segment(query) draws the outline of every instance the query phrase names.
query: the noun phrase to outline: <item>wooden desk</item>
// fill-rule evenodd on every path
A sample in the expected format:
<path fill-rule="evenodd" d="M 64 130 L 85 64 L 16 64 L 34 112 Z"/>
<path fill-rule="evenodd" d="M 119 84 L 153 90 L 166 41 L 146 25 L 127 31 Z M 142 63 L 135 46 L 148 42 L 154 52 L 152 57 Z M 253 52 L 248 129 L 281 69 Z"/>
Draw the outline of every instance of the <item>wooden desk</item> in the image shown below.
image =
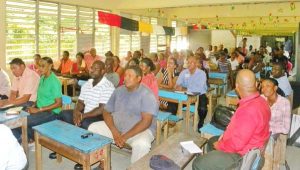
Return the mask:
<path fill-rule="evenodd" d="M 191 140 L 201 148 L 207 141 L 207 139 L 203 138 L 198 134 L 187 134 L 180 132 L 176 133 L 170 137 L 158 146 L 156 147 L 143 157 L 136 162 L 131 165 L 126 169 L 131 170 L 151 170 L 150 165 L 150 160 L 153 155 L 161 154 L 166 156 L 175 162 L 182 169 L 192 160 L 195 155 L 196 154 L 182 153 L 182 149 L 180 145 L 180 142 L 185 141 L 189 141 Z"/>
<path fill-rule="evenodd" d="M 67 87 L 68 85 L 72 85 L 73 90 L 72 94 L 73 92 L 73 96 L 75 96 L 75 86 L 76 82 L 74 78 L 69 78 L 61 76 L 58 76 L 58 78 L 60 81 L 63 87 L 63 93 L 64 95 L 68 95 Z"/>
<path fill-rule="evenodd" d="M 36 152 L 35 150 L 36 158 L 36 170 L 42 170 L 42 146 L 43 146 L 69 159 L 78 163 L 82 164 L 84 170 L 90 170 L 91 165 L 103 160 L 105 170 L 110 170 L 110 161 L 111 157 L 110 152 L 110 146 L 112 139 L 96 134 L 87 138 L 83 139 L 82 140 L 81 135 L 90 132 L 83 129 L 64 122 L 59 120 L 56 120 L 33 127 L 35 131 L 35 138 Z M 58 156 L 58 161 L 61 162 L 61 156 Z"/>
<path fill-rule="evenodd" d="M 187 133 L 189 129 L 190 113 L 190 108 L 191 104 L 196 103 L 198 99 L 198 95 L 189 95 L 181 93 L 177 93 L 173 91 L 163 90 L 159 90 L 159 97 L 162 101 L 163 100 L 174 103 L 178 103 L 177 114 L 180 118 L 182 116 L 182 112 L 183 104 L 187 105 L 186 106 L 186 112 L 184 118 L 186 122 L 185 124 L 186 126 L 185 130 Z"/>
<path fill-rule="evenodd" d="M 28 158 L 28 146 L 27 129 L 27 116 L 30 114 L 24 111 L 21 111 L 20 114 L 16 115 L 12 115 L 8 116 L 6 115 L 5 111 L 0 111 L 0 124 L 4 124 L 12 129 L 16 128 L 21 127 L 22 131 L 22 145 L 27 156 Z"/>
<path fill-rule="evenodd" d="M 236 90 L 233 90 L 229 92 L 226 94 L 226 106 L 231 106 L 229 105 L 237 106 L 239 99 L 235 91 Z"/>

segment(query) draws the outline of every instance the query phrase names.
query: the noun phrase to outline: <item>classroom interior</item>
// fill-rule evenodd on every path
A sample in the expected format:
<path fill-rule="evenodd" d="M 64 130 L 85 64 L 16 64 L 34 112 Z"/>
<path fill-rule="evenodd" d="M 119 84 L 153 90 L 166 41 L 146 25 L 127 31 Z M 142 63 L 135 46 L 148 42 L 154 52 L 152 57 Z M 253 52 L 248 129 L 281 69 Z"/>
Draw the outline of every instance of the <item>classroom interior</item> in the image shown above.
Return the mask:
<path fill-rule="evenodd" d="M 145 56 L 155 53 L 160 53 L 189 50 L 196 51 L 200 46 L 207 50 L 210 45 L 220 47 L 221 45 L 228 50 L 239 47 L 244 38 L 247 38 L 247 50 L 251 44 L 253 51 L 259 51 L 261 46 L 273 48 L 283 46 L 288 39 L 292 42 L 292 49 L 289 60 L 293 66 L 289 73 L 289 80 L 293 88 L 292 113 L 296 115 L 300 113 L 299 107 L 300 103 L 300 27 L 300 1 L 270 0 L 153 0 L 33 0 L 0 0 L 0 7 L 0 62 L 0 68 L 5 70 L 12 78 L 9 62 L 15 57 L 21 58 L 27 64 L 32 64 L 34 60 L 34 54 L 39 53 L 42 57 L 47 56 L 53 59 L 55 68 L 59 66 L 63 51 L 69 51 L 71 60 L 75 60 L 76 53 L 89 51 L 93 47 L 97 50 L 97 54 L 103 58 L 108 50 L 121 59 L 125 58 L 128 51 L 134 52 L 143 49 Z M 127 149 L 121 150 L 114 146 L 111 150 L 111 170 L 121 170 L 129 168 L 131 151 Z M 47 157 L 52 151 L 43 147 L 41 156 L 43 161 L 42 168 L 46 170 L 55 169 L 74 169 L 74 162 L 64 158 L 60 164 L 55 160 L 51 160 Z M 117 25 L 107 21 L 100 21 L 98 12 L 124 17 L 138 22 L 139 27 L 136 31 L 130 24 L 125 26 Z M 287 146 L 285 159 L 289 168 L 293 170 L 299 169 L 300 147 L 294 146 Z M 220 90 L 213 90 L 211 99 L 212 109 L 218 104 L 227 105 L 226 93 L 232 90 L 228 85 Z M 29 151 L 28 158 L 29 163 L 28 170 L 36 170 L 36 155 L 34 149 Z M 193 131 L 193 125 L 184 123 L 183 129 Z M 183 167 L 187 170 L 192 169 L 192 161 L 188 161 Z M 73 102 L 79 94 L 78 90 L 71 95 Z M 141 29 L 141 23 L 150 27 Z M 165 140 L 163 131 L 161 131 L 161 140 Z M 157 146 L 155 142 L 152 142 L 153 149 Z M 65 88 L 63 93 L 70 90 Z M 98 168 L 96 164 L 91 168 Z M 281 168 L 288 170 L 287 166 Z M 74 107 L 75 101 L 70 106 Z M 171 33 L 165 30 L 171 29 Z M 292 128 L 297 129 L 299 125 Z"/>

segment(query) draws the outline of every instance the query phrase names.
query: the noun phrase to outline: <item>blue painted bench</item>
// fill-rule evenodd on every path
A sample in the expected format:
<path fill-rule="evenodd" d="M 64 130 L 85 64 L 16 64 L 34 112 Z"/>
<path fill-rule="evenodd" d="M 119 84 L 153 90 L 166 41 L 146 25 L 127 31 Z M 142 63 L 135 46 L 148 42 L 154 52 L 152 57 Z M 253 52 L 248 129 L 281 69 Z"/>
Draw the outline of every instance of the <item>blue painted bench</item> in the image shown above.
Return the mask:
<path fill-rule="evenodd" d="M 40 170 L 42 166 L 42 153 L 41 147 L 43 146 L 71 160 L 83 165 L 83 169 L 90 170 L 91 165 L 103 160 L 104 168 L 110 170 L 110 146 L 112 139 L 102 136 L 98 134 L 94 134 L 84 139 L 80 137 L 81 135 L 89 133 L 89 131 L 58 120 L 55 120 L 50 122 L 35 126 L 33 128 L 35 131 L 36 157 L 36 169 Z M 58 160 L 62 161 L 61 160 L 61 156 L 58 156 Z"/>

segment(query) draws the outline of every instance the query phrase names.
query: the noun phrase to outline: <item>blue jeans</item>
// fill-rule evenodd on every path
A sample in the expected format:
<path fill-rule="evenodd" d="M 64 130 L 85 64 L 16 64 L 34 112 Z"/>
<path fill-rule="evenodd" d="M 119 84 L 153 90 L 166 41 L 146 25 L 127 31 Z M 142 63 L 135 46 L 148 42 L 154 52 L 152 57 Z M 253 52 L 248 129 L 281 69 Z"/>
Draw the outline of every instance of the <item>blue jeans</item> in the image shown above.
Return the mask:
<path fill-rule="evenodd" d="M 52 121 L 57 119 L 58 115 L 55 114 L 50 111 L 46 112 L 39 112 L 35 114 L 32 114 L 27 117 L 27 130 L 28 140 L 34 140 L 34 129 L 33 131 L 32 127 L 48 122 Z M 22 133 L 21 128 L 15 128 L 17 129 L 13 129 L 13 133 L 19 142 L 21 141 L 21 135 Z"/>
<path fill-rule="evenodd" d="M 89 125 L 93 123 L 98 121 L 102 121 L 103 120 L 103 116 L 102 115 L 98 115 L 100 116 L 94 117 L 86 118 L 81 121 L 81 125 L 80 127 L 84 129 L 88 129 Z M 74 125 L 73 118 L 73 110 L 63 110 L 60 115 L 60 118 L 59 119 L 66 122 L 71 124 Z"/>

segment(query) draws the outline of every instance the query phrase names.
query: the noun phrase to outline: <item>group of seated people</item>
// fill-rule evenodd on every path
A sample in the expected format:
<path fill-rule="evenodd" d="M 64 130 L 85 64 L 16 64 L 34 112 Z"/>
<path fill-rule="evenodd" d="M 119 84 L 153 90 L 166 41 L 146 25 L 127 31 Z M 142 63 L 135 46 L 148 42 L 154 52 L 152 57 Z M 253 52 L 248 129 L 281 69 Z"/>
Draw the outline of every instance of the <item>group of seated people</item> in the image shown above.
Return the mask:
<path fill-rule="evenodd" d="M 106 59 L 96 55 L 96 51 L 93 47 L 88 54 L 78 53 L 74 64 L 69 58 L 69 52 L 64 51 L 60 66 L 54 71 L 52 58 L 35 55 L 35 64 L 27 67 L 21 59 L 15 58 L 10 63 L 11 70 L 14 76 L 10 87 L 10 81 L 6 73 L 1 69 L 0 76 L 0 90 L 1 94 L 0 107 L 10 104 L 23 107 L 29 113 L 28 120 L 28 137 L 30 142 L 34 142 L 34 135 L 32 127 L 53 120 L 58 119 L 108 137 L 113 138 L 116 145 L 121 148 L 128 144 L 132 147 L 131 163 L 135 162 L 149 152 L 151 148 L 151 144 L 155 137 L 156 116 L 160 108 L 176 114 L 177 110 L 177 104 L 159 100 L 158 93 L 159 89 L 187 91 L 199 94 L 198 112 L 200 119 L 198 123 L 198 130 L 203 126 L 207 111 L 208 71 L 205 64 L 207 58 L 198 52 L 194 54 L 190 51 L 181 54 L 168 52 L 159 54 L 151 53 L 148 58 L 140 51 L 135 51 L 131 57 L 131 52 L 122 61 L 110 52 L 106 53 Z M 235 88 L 241 99 L 237 110 L 224 134 L 214 146 L 218 153 L 212 155 L 224 160 L 224 164 L 228 164 L 237 160 L 250 149 L 256 147 L 262 147 L 269 136 L 269 121 L 274 119 L 275 125 L 270 124 L 271 130 L 278 128 L 277 121 L 281 123 L 282 119 L 277 115 L 273 117 L 273 112 L 276 108 L 285 109 L 285 113 L 290 113 L 285 97 L 291 94 L 292 90 L 287 79 L 284 66 L 280 63 L 273 63 L 272 75 L 274 79 L 267 79 L 262 82 L 261 89 L 263 98 L 259 95 L 256 84 L 256 80 L 253 72 L 246 69 L 241 69 L 236 77 Z M 63 74 L 79 74 L 87 76 L 88 80 L 81 88 L 79 97 L 74 109 L 61 111 L 62 101 L 62 93 L 61 84 L 55 73 Z M 211 161 L 205 160 L 208 155 L 195 159 L 193 169 L 202 169 L 202 164 L 212 164 L 208 166 L 220 166 Z M 13 129 L 14 135 L 20 140 L 21 129 Z M 284 93 L 282 98 L 274 92 L 280 87 Z M 220 62 L 225 61 L 227 56 L 220 50 Z M 52 153 L 48 156 L 52 159 L 56 158 L 56 154 Z M 78 169 L 82 166 L 78 164 L 74 166 Z M 287 132 L 278 132 L 274 130 L 274 134 Z M 225 67 L 220 64 L 219 69 Z M 286 126 L 290 123 L 286 120 Z M 284 102 L 285 108 L 281 106 Z M 121 65 L 125 65 L 124 69 Z"/>

